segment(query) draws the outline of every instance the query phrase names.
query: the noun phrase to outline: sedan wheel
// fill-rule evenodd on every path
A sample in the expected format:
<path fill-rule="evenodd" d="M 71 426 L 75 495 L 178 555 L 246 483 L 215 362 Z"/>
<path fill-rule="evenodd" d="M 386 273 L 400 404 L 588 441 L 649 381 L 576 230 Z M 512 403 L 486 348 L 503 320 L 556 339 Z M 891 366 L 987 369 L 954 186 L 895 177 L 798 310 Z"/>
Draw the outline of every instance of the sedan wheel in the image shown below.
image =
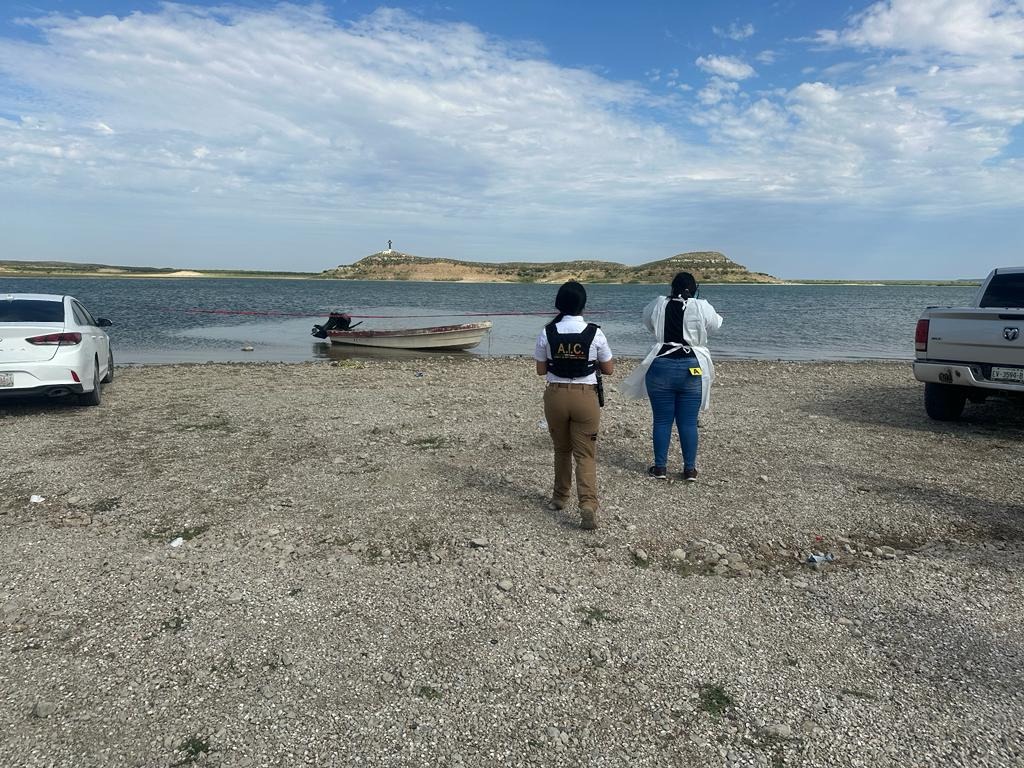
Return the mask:
<path fill-rule="evenodd" d="M 90 392 L 84 392 L 78 396 L 79 404 L 86 406 L 97 406 L 101 404 L 102 397 L 101 384 L 99 373 L 98 360 L 94 366 L 93 385 L 93 390 Z"/>
<path fill-rule="evenodd" d="M 112 350 L 108 350 L 108 363 L 107 372 L 102 381 L 104 384 L 113 382 L 114 376 L 114 359 Z"/>

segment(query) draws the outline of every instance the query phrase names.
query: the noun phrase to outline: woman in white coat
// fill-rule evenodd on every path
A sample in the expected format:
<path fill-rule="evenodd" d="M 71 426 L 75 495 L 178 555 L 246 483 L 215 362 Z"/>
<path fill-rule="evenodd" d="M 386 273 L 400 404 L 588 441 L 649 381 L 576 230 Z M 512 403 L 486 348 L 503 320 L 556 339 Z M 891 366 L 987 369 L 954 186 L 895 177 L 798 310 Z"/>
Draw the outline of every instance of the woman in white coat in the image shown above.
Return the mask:
<path fill-rule="evenodd" d="M 677 426 L 683 457 L 683 479 L 695 482 L 698 445 L 697 424 L 698 411 L 708 409 L 710 387 L 714 378 L 714 367 L 707 345 L 708 335 L 719 329 L 723 320 L 710 303 L 697 297 L 697 284 L 691 273 L 681 272 L 673 278 L 670 296 L 660 296 L 645 307 L 643 314 L 644 325 L 655 335 L 656 342 L 644 360 L 619 387 L 621 394 L 638 399 L 649 397 L 652 406 L 654 464 L 648 469 L 648 476 L 659 479 L 667 479 L 667 461 L 673 423 Z"/>

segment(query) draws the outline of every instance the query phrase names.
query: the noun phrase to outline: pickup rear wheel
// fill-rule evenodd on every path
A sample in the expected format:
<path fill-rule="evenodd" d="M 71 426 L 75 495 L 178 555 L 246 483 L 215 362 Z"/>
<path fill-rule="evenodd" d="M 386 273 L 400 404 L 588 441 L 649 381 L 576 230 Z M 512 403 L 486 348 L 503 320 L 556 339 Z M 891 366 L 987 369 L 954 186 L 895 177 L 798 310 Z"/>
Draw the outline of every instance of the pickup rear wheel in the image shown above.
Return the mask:
<path fill-rule="evenodd" d="M 925 386 L 925 409 L 930 418 L 941 421 L 950 421 L 957 420 L 961 415 L 965 406 L 967 395 L 962 388 L 950 385 L 927 382 Z"/>

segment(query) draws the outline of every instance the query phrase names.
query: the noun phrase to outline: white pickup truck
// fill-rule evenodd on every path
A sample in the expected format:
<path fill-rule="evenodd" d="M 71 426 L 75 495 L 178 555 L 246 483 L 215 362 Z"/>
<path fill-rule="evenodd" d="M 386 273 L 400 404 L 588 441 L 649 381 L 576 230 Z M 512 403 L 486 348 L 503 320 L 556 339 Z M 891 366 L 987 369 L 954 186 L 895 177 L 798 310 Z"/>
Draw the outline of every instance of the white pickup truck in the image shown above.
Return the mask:
<path fill-rule="evenodd" d="M 972 304 L 966 307 L 928 307 L 917 323 L 915 338 L 916 357 L 913 368 L 915 378 L 925 383 L 925 408 L 931 418 L 939 420 L 955 420 L 962 414 L 966 401 L 981 402 L 990 394 L 1024 395 L 1024 267 L 994 269 L 982 284 Z"/>

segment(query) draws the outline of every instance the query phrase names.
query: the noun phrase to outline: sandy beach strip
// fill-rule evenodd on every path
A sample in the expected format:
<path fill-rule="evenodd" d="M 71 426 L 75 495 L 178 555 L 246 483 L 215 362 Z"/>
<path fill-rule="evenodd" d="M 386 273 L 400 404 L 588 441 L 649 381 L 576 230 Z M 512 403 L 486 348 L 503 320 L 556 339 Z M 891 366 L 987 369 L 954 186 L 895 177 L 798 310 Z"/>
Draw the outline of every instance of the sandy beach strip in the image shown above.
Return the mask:
<path fill-rule="evenodd" d="M 622 401 L 611 378 L 599 449 L 599 480 L 606 525 L 594 534 L 578 530 L 575 510 L 545 512 L 552 463 L 549 436 L 540 424 L 542 384 L 529 360 L 431 357 L 425 360 L 121 368 L 98 409 L 0 401 L 0 750 L 5 765 L 105 766 L 491 766 L 1012 766 L 1024 762 L 1024 491 L 1020 470 L 1024 410 L 1004 400 L 969 406 L 962 424 L 931 423 L 924 414 L 921 388 L 905 363 L 723 362 L 701 430 L 700 483 L 656 482 L 642 476 L 651 459 L 648 403 Z M 806 564 L 813 553 L 834 555 L 827 565 Z M 674 441 L 669 473 L 681 470 Z"/>

